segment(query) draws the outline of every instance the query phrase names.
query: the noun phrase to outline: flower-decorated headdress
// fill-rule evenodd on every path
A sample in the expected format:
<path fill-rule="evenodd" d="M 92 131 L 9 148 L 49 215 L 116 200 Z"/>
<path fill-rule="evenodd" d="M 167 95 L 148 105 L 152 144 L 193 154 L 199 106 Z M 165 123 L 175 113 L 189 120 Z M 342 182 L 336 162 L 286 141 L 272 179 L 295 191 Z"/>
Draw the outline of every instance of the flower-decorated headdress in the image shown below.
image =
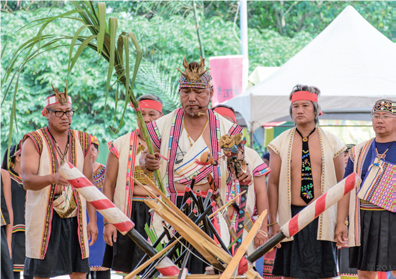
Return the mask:
<path fill-rule="evenodd" d="M 205 60 L 201 56 L 199 64 L 195 62 L 188 63 L 184 56 L 183 65 L 185 69 L 183 73 L 178 67 L 177 69 L 182 75 L 179 81 L 179 89 L 188 87 L 199 88 L 203 89 L 212 87 L 211 80 L 212 78 L 208 71 L 209 69 L 205 69 Z"/>

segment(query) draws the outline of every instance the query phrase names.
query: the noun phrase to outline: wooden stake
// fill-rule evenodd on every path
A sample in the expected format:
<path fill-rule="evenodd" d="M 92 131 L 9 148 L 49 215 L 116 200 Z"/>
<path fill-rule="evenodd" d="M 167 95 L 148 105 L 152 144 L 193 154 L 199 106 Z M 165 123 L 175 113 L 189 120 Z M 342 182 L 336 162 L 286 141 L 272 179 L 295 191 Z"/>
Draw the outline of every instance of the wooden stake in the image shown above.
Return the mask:
<path fill-rule="evenodd" d="M 257 220 L 252 228 L 252 229 L 242 242 L 242 243 L 224 272 L 222 274 L 220 278 L 221 279 L 230 279 L 234 272 L 236 268 L 237 268 L 249 245 L 253 240 L 261 226 L 265 217 L 267 214 L 267 210 L 266 210 L 262 212 L 260 216 Z"/>

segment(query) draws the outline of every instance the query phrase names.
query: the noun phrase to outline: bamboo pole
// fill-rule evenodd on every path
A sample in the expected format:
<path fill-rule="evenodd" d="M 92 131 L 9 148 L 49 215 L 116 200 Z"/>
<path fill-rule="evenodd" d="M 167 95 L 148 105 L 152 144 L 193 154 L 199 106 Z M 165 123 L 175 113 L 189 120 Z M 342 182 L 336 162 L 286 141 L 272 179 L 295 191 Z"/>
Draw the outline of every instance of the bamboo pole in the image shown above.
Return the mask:
<path fill-rule="evenodd" d="M 192 1 L 193 3 L 194 13 L 195 17 L 196 27 L 197 32 L 198 40 L 200 47 L 201 58 L 205 58 L 203 46 L 200 33 L 200 29 L 198 16 L 196 6 L 196 4 L 194 0 Z"/>

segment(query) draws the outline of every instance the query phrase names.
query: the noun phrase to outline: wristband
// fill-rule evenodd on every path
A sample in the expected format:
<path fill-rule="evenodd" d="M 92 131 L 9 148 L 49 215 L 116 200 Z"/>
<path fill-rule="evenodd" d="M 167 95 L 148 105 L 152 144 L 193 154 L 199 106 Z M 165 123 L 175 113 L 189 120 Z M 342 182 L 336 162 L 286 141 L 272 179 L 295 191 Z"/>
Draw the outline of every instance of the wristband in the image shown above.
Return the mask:
<path fill-rule="evenodd" d="M 268 227 L 278 224 L 278 222 L 275 222 L 270 224 L 269 223 Z"/>
<path fill-rule="evenodd" d="M 155 171 L 148 168 L 147 167 L 145 163 L 145 167 L 147 171 L 151 172 Z"/>
<path fill-rule="evenodd" d="M 109 224 L 112 224 L 110 222 L 106 222 L 105 224 L 104 222 L 104 227 Z"/>

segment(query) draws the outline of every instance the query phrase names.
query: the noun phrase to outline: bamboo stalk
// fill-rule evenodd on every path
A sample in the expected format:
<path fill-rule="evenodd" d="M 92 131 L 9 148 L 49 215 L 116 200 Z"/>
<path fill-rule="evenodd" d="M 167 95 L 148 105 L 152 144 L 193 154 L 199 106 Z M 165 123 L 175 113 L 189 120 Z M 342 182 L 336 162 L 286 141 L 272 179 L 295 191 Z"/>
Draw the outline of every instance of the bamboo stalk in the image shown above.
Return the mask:
<path fill-rule="evenodd" d="M 200 51 L 202 59 L 203 58 L 205 58 L 203 46 L 200 33 L 200 29 L 198 16 L 197 12 L 196 5 L 195 1 L 193 0 L 193 5 L 195 17 L 196 27 L 198 39 L 200 47 Z"/>

